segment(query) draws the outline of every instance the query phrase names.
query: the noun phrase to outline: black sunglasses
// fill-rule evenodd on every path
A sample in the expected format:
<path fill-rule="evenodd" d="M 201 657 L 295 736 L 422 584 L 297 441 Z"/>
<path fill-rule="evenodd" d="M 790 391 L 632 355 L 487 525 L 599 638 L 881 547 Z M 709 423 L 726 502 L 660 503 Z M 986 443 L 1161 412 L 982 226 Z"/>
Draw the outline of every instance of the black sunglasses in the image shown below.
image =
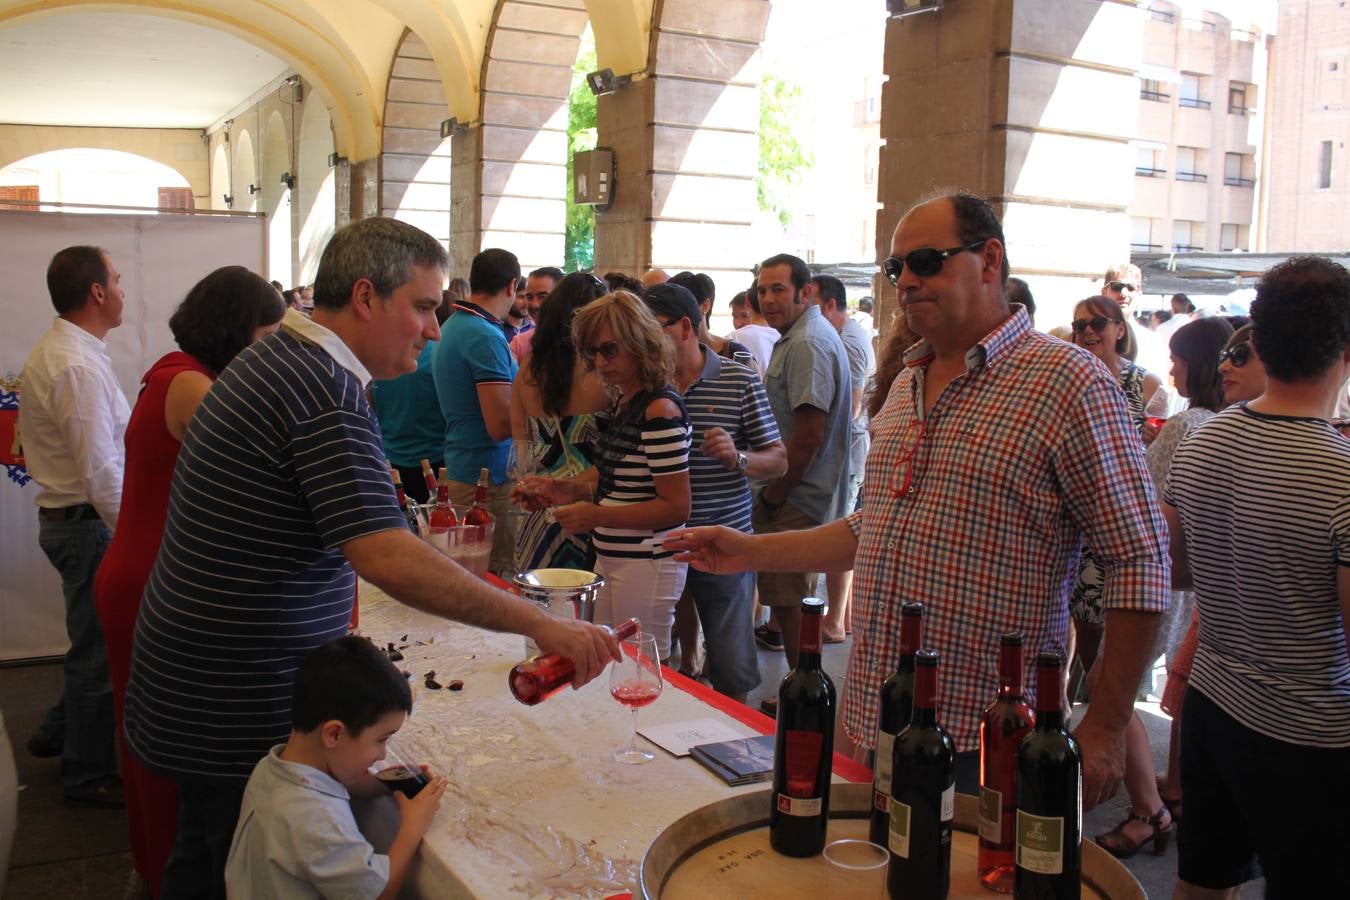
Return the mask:
<path fill-rule="evenodd" d="M 607 341 L 597 346 L 582 348 L 581 353 L 583 358 L 588 361 L 593 361 L 597 355 L 611 361 L 615 359 L 620 352 L 620 344 L 616 341 Z"/>
<path fill-rule="evenodd" d="M 907 266 L 915 276 L 922 278 L 931 277 L 939 272 L 948 258 L 961 252 L 974 251 L 983 247 L 989 239 L 982 239 L 970 244 L 943 250 L 924 248 L 914 250 L 902 257 L 892 256 L 885 259 L 881 264 L 882 271 L 893 285 L 896 284 Z"/>
<path fill-rule="evenodd" d="M 1121 293 L 1128 291 L 1133 292 L 1137 291 L 1138 287 L 1135 283 L 1119 281 L 1112 281 L 1108 283 L 1108 287 L 1116 292 Z"/>
<path fill-rule="evenodd" d="M 1077 319 L 1072 322 L 1072 330 L 1076 333 L 1081 334 L 1086 332 L 1090 326 L 1094 332 L 1099 334 L 1103 332 L 1109 324 L 1124 324 L 1119 320 L 1115 320 L 1102 316 L 1096 316 L 1091 319 Z"/>
<path fill-rule="evenodd" d="M 1251 356 L 1250 342 L 1243 342 L 1221 351 L 1218 356 L 1218 364 L 1221 365 L 1226 362 L 1231 362 L 1235 368 L 1241 368 L 1248 362 Z"/>
<path fill-rule="evenodd" d="M 610 289 L 607 283 L 595 274 L 591 273 L 579 273 L 585 275 L 590 279 L 592 286 L 599 290 L 603 294 L 608 293 Z"/>

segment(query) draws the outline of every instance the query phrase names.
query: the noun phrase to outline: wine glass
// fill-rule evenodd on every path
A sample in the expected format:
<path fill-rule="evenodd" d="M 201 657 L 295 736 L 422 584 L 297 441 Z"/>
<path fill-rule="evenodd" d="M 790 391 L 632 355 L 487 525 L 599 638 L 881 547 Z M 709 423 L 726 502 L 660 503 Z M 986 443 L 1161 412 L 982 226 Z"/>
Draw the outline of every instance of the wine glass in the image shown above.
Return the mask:
<path fill-rule="evenodd" d="M 620 642 L 623 659 L 611 665 L 610 694 L 620 703 L 632 709 L 630 741 L 627 747 L 615 750 L 612 755 L 615 761 L 626 764 L 642 764 L 655 759 L 653 754 L 638 748 L 636 741 L 636 718 L 638 709 L 655 701 L 662 692 L 663 684 L 658 653 L 654 634 L 641 633 Z"/>

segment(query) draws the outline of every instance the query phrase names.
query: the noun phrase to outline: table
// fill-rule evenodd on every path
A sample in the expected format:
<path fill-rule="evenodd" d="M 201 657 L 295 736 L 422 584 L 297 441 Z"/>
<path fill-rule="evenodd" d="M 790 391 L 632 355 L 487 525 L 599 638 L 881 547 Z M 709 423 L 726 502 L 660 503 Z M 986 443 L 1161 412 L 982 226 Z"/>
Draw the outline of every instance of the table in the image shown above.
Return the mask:
<path fill-rule="evenodd" d="M 690 757 L 676 759 L 657 747 L 655 761 L 630 767 L 611 761 L 610 752 L 628 741 L 629 711 L 610 698 L 606 675 L 577 691 L 565 691 L 533 708 L 517 703 L 507 689 L 507 672 L 525 656 L 524 638 L 478 630 L 424 614 L 396 602 L 365 582 L 360 587 L 360 631 L 381 645 L 409 643 L 398 666 L 412 673 L 414 712 L 395 739 L 414 759 L 449 777 L 450 785 L 404 893 L 433 900 L 463 897 L 604 897 L 632 890 L 647 846 L 668 823 L 703 805 L 738 793 L 763 789 L 763 784 L 731 789 Z M 638 711 L 639 726 L 709 717 L 719 719 L 746 736 L 771 731 L 773 721 L 666 669 L 667 688 L 655 703 Z M 364 827 L 389 832 L 391 800 L 383 798 L 373 807 L 357 811 Z M 870 780 L 869 770 L 836 756 L 836 779 Z M 463 680 L 463 691 L 425 689 L 422 676 L 432 669 L 441 684 Z"/>

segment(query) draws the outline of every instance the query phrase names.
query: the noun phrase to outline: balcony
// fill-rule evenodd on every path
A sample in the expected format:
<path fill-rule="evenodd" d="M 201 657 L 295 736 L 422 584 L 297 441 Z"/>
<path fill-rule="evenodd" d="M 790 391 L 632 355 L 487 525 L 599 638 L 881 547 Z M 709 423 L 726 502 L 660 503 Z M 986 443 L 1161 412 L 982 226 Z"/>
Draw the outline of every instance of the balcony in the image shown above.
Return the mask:
<path fill-rule="evenodd" d="M 1131 248 L 1132 252 L 1150 253 L 1151 252 L 1161 252 L 1164 245 L 1155 243 L 1131 243 Z"/>
<path fill-rule="evenodd" d="M 1165 177 L 1167 173 L 1166 169 L 1144 167 L 1136 166 L 1135 173 L 1137 177 L 1160 178 Z"/>
<path fill-rule="evenodd" d="M 1203 247 L 1198 245 L 1182 244 L 1172 244 L 1172 252 L 1198 252 L 1204 249 Z"/>
<path fill-rule="evenodd" d="M 1166 102 L 1170 99 L 1171 95 L 1163 92 L 1141 89 L 1140 94 L 1141 99 L 1156 102 Z"/>
<path fill-rule="evenodd" d="M 1176 13 L 1156 8 L 1149 8 L 1148 13 L 1153 20 L 1169 24 L 1175 23 Z"/>
<path fill-rule="evenodd" d="M 1192 97 L 1181 96 L 1178 101 L 1179 106 L 1186 108 L 1190 108 L 1207 110 L 1211 109 L 1212 105 L 1210 101 Z"/>
<path fill-rule="evenodd" d="M 1255 184 L 1255 178 L 1225 176 L 1223 184 L 1227 186 L 1253 188 Z"/>
<path fill-rule="evenodd" d="M 1183 172 L 1179 171 L 1175 173 L 1175 180 L 1180 181 L 1202 183 L 1207 183 L 1207 174 L 1194 172 Z"/>

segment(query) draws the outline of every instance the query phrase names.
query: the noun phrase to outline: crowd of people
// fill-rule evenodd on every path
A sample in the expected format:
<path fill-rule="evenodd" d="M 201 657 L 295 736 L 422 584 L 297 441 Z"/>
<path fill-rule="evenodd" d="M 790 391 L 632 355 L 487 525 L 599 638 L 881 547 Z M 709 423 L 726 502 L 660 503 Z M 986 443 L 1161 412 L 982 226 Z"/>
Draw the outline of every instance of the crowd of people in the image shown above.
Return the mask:
<path fill-rule="evenodd" d="M 1330 851 L 1350 835 L 1343 818 L 1350 786 L 1350 445 L 1333 422 L 1350 373 L 1350 272 L 1320 257 L 1293 257 L 1262 278 L 1249 321 L 1199 315 L 1183 295 L 1150 328 L 1135 319 L 1139 269 L 1114 266 L 1059 336 L 1036 330 L 1030 289 L 1011 275 L 1002 224 L 984 199 L 957 193 L 919 203 L 900 220 L 881 270 L 898 291 L 899 311 L 883 342 L 842 284 L 787 253 L 768 257 L 729 305 L 735 330 L 711 333 L 717 286 L 704 274 L 524 272 L 509 250 L 484 249 L 449 287 L 445 249 L 413 226 L 375 217 L 340 229 L 322 255 L 308 314 L 259 277 L 235 266 L 210 273 L 187 295 L 170 324 L 179 347 L 148 370 L 133 410 L 113 379 L 103 339 L 120 322 L 123 297 L 113 259 L 97 247 L 69 247 L 52 259 L 47 279 L 58 318 L 26 364 L 19 426 L 38 494 L 41 545 L 63 578 L 71 640 L 63 695 L 27 749 L 60 758 L 69 803 L 127 806 L 136 868 L 154 897 L 256 895 L 322 879 L 373 896 L 396 892 L 445 786 L 400 801 L 405 825 L 389 854 L 371 854 L 343 810 L 411 706 L 402 677 L 346 634 L 358 575 L 405 604 L 472 625 L 524 634 L 575 661 L 580 686 L 619 652 L 603 628 L 550 616 L 468 573 L 409 533 L 389 476 L 393 466 L 412 498 L 429 501 L 421 463 L 444 471 L 452 500 L 467 505 L 484 470 L 496 528 L 490 566 L 501 575 L 543 567 L 590 568 L 604 577 L 596 622 L 639 617 L 664 659 L 740 702 L 761 683 L 756 642 L 796 662 L 802 596 L 827 596 L 826 641 L 851 641 L 837 745 L 871 762 L 881 681 L 897 666 L 900 602 L 926 603 L 926 643 L 942 654 L 941 718 L 956 743 L 958 791 L 977 793 L 979 715 L 994 692 L 999 635 L 1019 629 L 1030 646 L 1065 648 L 1081 675 L 1065 688 L 1092 700 L 1074 728 L 1083 750 L 1085 808 L 1126 787 L 1131 816 L 1097 841 L 1121 857 L 1179 840 L 1179 897 L 1225 896 L 1260 868 L 1273 897 L 1296 897 L 1326 883 Z M 1159 776 L 1134 702 L 1155 659 L 1169 662 L 1164 707 L 1174 718 L 1168 769 Z M 277 844 L 287 826 L 305 839 Z"/>

